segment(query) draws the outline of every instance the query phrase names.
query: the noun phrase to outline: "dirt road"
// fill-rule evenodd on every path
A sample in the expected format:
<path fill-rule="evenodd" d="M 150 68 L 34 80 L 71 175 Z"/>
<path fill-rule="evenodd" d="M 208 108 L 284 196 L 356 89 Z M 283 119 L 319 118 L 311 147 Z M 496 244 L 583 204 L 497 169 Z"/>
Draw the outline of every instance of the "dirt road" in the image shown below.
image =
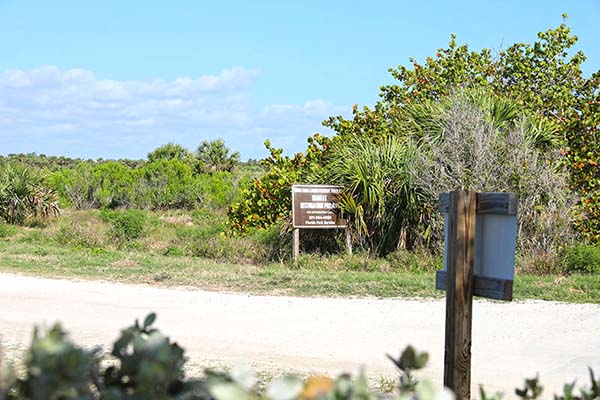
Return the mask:
<path fill-rule="evenodd" d="M 222 293 L 97 282 L 42 279 L 0 273 L 0 338 L 5 349 L 15 352 L 29 342 L 33 323 L 61 321 L 81 345 L 111 344 L 119 330 L 151 311 L 158 312 L 157 326 L 186 349 L 192 370 L 207 366 L 223 366 L 247 363 L 259 370 L 336 373 L 343 371 L 355 372 L 363 364 L 371 377 L 395 376 L 392 365 L 385 357 L 386 353 L 396 354 L 408 344 L 430 352 L 430 366 L 421 375 L 441 384 L 443 366 L 444 302 L 436 300 L 299 298 Z M 514 387 L 522 385 L 522 379 L 539 373 L 546 387 L 556 389 L 577 377 L 579 382 L 587 382 L 587 365 L 600 372 L 600 305 L 573 305 L 539 301 L 506 303 L 479 301 L 474 305 L 472 383 L 512 393 Z"/>

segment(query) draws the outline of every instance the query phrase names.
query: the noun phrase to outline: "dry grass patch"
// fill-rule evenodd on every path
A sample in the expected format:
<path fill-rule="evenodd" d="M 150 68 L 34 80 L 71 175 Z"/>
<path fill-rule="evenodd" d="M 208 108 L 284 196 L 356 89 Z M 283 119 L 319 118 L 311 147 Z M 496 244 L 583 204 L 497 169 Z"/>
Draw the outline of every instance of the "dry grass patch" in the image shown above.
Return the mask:
<path fill-rule="evenodd" d="M 137 261 L 126 258 L 127 259 L 120 259 L 111 263 L 111 266 L 115 267 L 119 267 L 130 268 L 139 267 L 141 264 Z"/>
<path fill-rule="evenodd" d="M 163 215 L 158 217 L 158 219 L 164 222 L 175 225 L 189 226 L 193 226 L 193 220 L 191 216 L 184 214 L 182 215 Z"/>

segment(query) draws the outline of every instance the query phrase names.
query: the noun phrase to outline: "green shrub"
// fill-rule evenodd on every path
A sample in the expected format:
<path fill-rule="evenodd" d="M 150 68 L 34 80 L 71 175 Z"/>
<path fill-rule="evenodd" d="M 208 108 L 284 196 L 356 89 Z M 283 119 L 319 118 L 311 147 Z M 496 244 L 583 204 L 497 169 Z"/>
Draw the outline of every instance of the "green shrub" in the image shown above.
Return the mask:
<path fill-rule="evenodd" d="M 89 163 L 82 163 L 71 169 L 66 168 L 55 172 L 50 175 L 47 180 L 51 188 L 58 194 L 60 203 L 64 205 L 72 206 L 78 209 L 96 208 L 100 206 L 97 193 L 100 190 L 96 182 L 93 164 Z"/>
<path fill-rule="evenodd" d="M 386 258 L 390 264 L 391 268 L 394 270 L 420 273 L 421 272 L 432 272 L 443 269 L 443 256 L 430 253 L 422 249 L 416 249 L 412 251 L 397 251 L 389 254 Z"/>
<path fill-rule="evenodd" d="M 17 241 L 24 243 L 37 243 L 46 241 L 48 239 L 47 235 L 44 231 L 37 229 L 33 229 L 29 230 L 29 229 L 24 231 L 22 236 L 18 237 Z"/>
<path fill-rule="evenodd" d="M 118 161 L 112 161 L 96 165 L 93 169 L 92 175 L 93 179 L 91 189 L 94 190 L 94 196 L 98 204 L 102 207 L 114 208 L 131 206 L 132 200 L 132 188 L 135 177 L 135 170 Z"/>
<path fill-rule="evenodd" d="M 16 380 L 14 370 L 8 365 L 0 365 L 0 398 L 41 400 L 50 399 L 81 399 L 92 400 L 147 399 L 246 400 L 250 399 L 293 400 L 325 399 L 348 400 L 412 399 L 417 400 L 452 399 L 452 393 L 447 389 L 437 393 L 431 382 L 417 379 L 414 373 L 427 365 L 429 353 L 419 352 L 409 345 L 398 357 L 387 356 L 398 370 L 399 378 L 392 393 L 382 395 L 371 390 L 363 371 L 354 379 L 347 373 L 335 379 L 324 376 L 313 376 L 305 380 L 293 375 L 287 375 L 270 382 L 261 390 L 256 374 L 249 367 L 235 368 L 229 373 L 222 373 L 206 370 L 203 378 L 195 380 L 184 378 L 184 367 L 186 360 L 184 349 L 152 326 L 156 317 L 153 313 L 147 316 L 141 324 L 136 320 L 133 325 L 122 330 L 120 335 L 113 344 L 110 354 L 100 355 L 99 347 L 87 351 L 73 343 L 58 323 L 48 330 L 36 328 L 32 342 L 26 354 L 24 375 Z M 580 397 L 575 396 L 575 383 L 564 385 L 563 394 L 555 395 L 554 399 L 600 399 L 600 385 L 590 368 L 590 386 L 579 388 Z M 514 391 L 519 399 L 540 399 L 543 394 L 543 388 L 538 378 L 525 380 L 525 388 Z M 502 399 L 502 394 L 488 394 L 480 387 L 480 399 Z"/>
<path fill-rule="evenodd" d="M 327 137 L 316 134 L 307 139 L 309 145 L 305 153 L 298 153 L 292 158 L 283 155 L 283 149 L 273 148 L 268 140 L 264 144 L 271 155 L 260 162 L 267 172 L 243 189 L 240 195 L 241 200 L 231 205 L 228 210 L 228 225 L 232 234 L 245 234 L 251 228 L 268 228 L 281 221 L 289 218 L 291 214 L 291 187 L 292 183 L 313 181 L 309 176 L 320 176 L 320 160 L 325 154 L 330 142 Z"/>
<path fill-rule="evenodd" d="M 57 242 L 64 245 L 70 245 L 79 248 L 86 248 L 93 249 L 102 248 L 105 244 L 105 237 L 101 227 L 88 224 L 74 224 L 69 223 L 65 224 L 62 223 L 54 237 Z"/>
<path fill-rule="evenodd" d="M 199 195 L 201 204 L 205 207 L 213 209 L 225 208 L 241 198 L 241 189 L 250 183 L 249 178 L 236 171 L 237 173 L 222 171 L 209 174 L 201 174 L 196 177 L 196 182 L 198 186 Z"/>
<path fill-rule="evenodd" d="M 120 242 L 132 240 L 140 238 L 145 235 L 146 218 L 147 218 L 146 212 L 138 210 L 126 210 L 122 211 L 110 210 L 101 210 L 100 217 L 111 225 L 113 237 Z"/>
<path fill-rule="evenodd" d="M 600 246 L 581 244 L 576 246 L 571 247 L 566 250 L 565 260 L 568 272 L 596 273 L 600 273 Z"/>
<path fill-rule="evenodd" d="M 47 330 L 35 328 L 32 343 L 26 354 L 26 377 L 18 381 L 17 398 L 36 399 L 43 399 L 92 398 L 92 384 L 91 380 L 97 366 L 94 362 L 95 358 L 95 352 L 85 350 L 73 344 L 68 338 L 66 333 L 58 323 L 51 328 Z"/>
<path fill-rule="evenodd" d="M 177 246 L 172 245 L 168 247 L 167 247 L 163 253 L 163 255 L 168 256 L 170 256 L 179 257 L 184 255 L 184 252 Z"/>
<path fill-rule="evenodd" d="M 185 162 L 177 159 L 159 159 L 146 164 L 140 169 L 135 171 L 136 175 L 134 183 L 132 203 L 139 208 L 165 209 L 180 208 L 192 208 L 198 204 L 198 191 L 196 183 L 193 176 L 193 168 Z"/>
<path fill-rule="evenodd" d="M 17 230 L 14 226 L 6 224 L 0 223 L 0 238 L 7 238 L 14 235 L 15 234 Z"/>

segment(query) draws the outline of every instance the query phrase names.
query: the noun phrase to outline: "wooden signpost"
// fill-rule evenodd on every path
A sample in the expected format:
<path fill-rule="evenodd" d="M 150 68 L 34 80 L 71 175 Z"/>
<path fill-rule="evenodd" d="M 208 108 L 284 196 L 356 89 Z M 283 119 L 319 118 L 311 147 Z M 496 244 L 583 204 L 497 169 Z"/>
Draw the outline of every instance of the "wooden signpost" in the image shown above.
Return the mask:
<path fill-rule="evenodd" d="M 516 237 L 517 195 L 512 193 L 481 193 L 462 191 L 455 191 L 440 195 L 439 204 L 440 211 L 446 213 L 445 236 L 444 271 L 436 272 L 436 289 L 446 290 L 445 356 L 444 365 L 444 385 L 454 391 L 457 400 L 470 399 L 472 304 L 473 295 L 507 301 L 512 300 L 512 291 Z"/>
<path fill-rule="evenodd" d="M 341 216 L 338 209 L 338 195 L 342 192 L 343 188 L 339 186 L 331 185 L 312 185 L 296 184 L 292 186 L 292 203 L 293 225 L 294 229 L 293 234 L 293 256 L 294 264 L 297 264 L 299 253 L 299 249 L 300 229 L 346 229 L 346 242 L 349 254 L 351 251 L 351 245 L 348 234 L 347 223 Z"/>

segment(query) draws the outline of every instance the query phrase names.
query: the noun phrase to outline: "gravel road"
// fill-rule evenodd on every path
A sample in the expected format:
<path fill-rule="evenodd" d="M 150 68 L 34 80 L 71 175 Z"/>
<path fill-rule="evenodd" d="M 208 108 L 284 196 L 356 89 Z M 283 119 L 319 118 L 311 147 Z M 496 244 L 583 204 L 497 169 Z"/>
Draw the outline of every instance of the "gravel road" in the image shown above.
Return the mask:
<path fill-rule="evenodd" d="M 37 278 L 0 273 L 0 341 L 8 353 L 22 349 L 30 340 L 33 323 L 61 321 L 78 343 L 87 346 L 112 343 L 121 328 L 153 311 L 158 313 L 157 326 L 186 349 L 192 372 L 206 366 L 227 366 L 246 363 L 261 371 L 337 374 L 343 371 L 356 372 L 360 366 L 365 366 L 370 377 L 394 376 L 394 370 L 384 354 L 396 354 L 409 343 L 430 353 L 430 364 L 420 375 L 440 384 L 443 371 L 444 302 L 439 300 L 307 298 L 220 293 L 181 288 L 173 289 L 91 281 L 75 281 Z M 474 308 L 472 352 L 473 356 L 472 379 L 474 389 L 481 383 L 491 389 L 502 389 L 512 398 L 513 388 L 521 385 L 523 379 L 539 373 L 547 389 L 556 390 L 566 381 L 587 382 L 587 365 L 600 372 L 600 305 L 568 304 L 537 301 L 503 303 L 476 301 Z"/>

